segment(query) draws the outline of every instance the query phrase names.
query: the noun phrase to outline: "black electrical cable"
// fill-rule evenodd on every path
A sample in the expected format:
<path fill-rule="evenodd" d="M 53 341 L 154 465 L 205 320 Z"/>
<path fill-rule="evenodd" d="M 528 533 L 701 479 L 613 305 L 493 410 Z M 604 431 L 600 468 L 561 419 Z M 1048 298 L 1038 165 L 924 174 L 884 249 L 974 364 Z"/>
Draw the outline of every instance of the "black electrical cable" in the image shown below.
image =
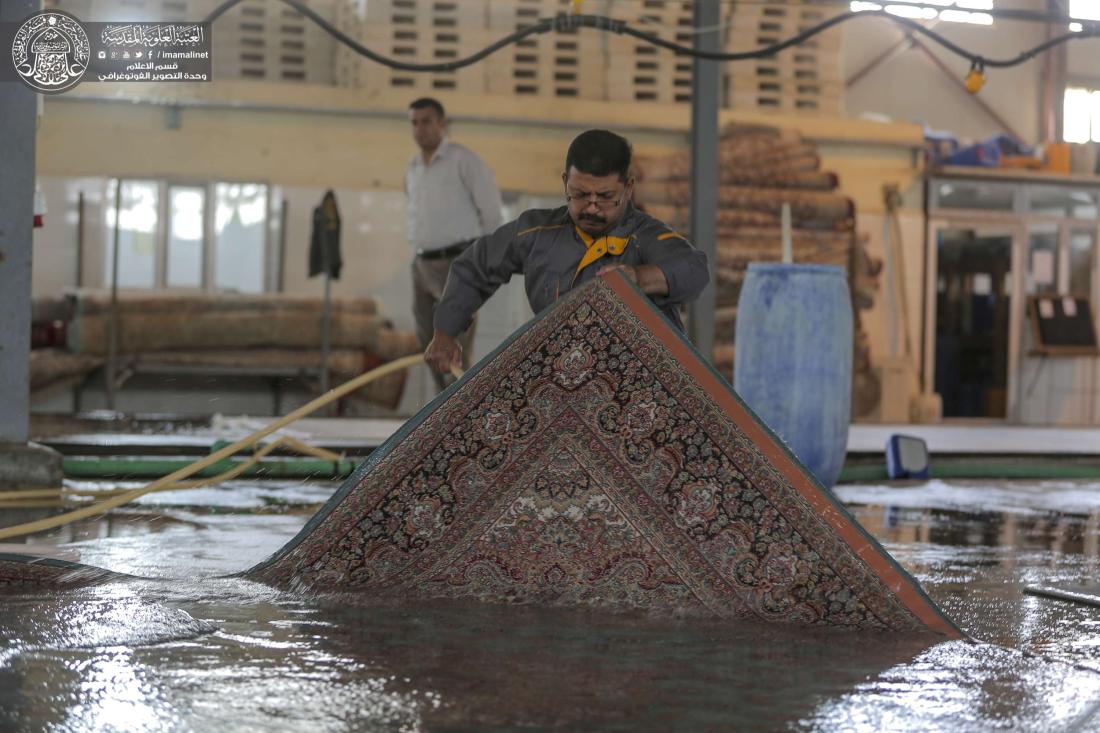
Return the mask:
<path fill-rule="evenodd" d="M 468 57 L 440 63 L 410 63 L 386 57 L 371 50 L 336 28 L 310 8 L 297 0 L 280 0 L 312 20 L 336 39 L 366 58 L 393 69 L 415 72 L 443 72 L 452 71 L 474 64 L 503 48 L 533 35 L 554 32 L 570 32 L 582 28 L 589 28 L 631 36 L 682 55 L 717 61 L 740 61 L 770 57 L 792 46 L 796 46 L 833 27 L 856 18 L 869 17 L 883 18 L 924 36 L 949 51 L 969 61 L 973 68 L 1006 68 L 1020 64 L 1053 47 L 1069 41 L 1100 36 L 1100 26 L 1085 22 L 1081 32 L 1071 32 L 1050 39 L 1013 57 L 1005 59 L 989 59 L 966 50 L 917 21 L 877 10 L 844 13 L 828 19 L 788 39 L 750 51 L 736 52 L 711 52 L 698 50 L 631 27 L 626 22 L 602 16 L 560 14 L 553 18 L 541 19 L 504 37 Z M 226 0 L 205 18 L 203 22 L 211 23 L 242 0 Z"/>

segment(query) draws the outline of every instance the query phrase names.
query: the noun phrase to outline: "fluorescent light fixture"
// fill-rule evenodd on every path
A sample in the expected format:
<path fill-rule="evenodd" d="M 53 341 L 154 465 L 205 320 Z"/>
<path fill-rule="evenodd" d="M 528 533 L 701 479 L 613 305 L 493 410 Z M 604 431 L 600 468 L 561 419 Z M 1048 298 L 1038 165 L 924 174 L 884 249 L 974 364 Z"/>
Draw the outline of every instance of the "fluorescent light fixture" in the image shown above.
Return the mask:
<path fill-rule="evenodd" d="M 932 20 L 938 18 L 944 21 L 984 25 L 992 25 L 994 19 L 988 13 L 968 11 L 975 10 L 993 10 L 994 0 L 927 0 L 922 4 L 891 4 L 885 5 L 886 12 L 901 17 L 918 20 Z M 864 0 L 853 0 L 850 4 L 851 12 L 878 11 L 883 10 L 884 5 Z M 1091 0 L 1099 4 L 1100 0 Z M 941 11 L 936 9 L 945 8 Z"/>
<path fill-rule="evenodd" d="M 937 15 L 937 9 L 911 5 L 887 5 L 885 8 L 888 13 L 902 17 L 914 19 L 934 19 Z"/>

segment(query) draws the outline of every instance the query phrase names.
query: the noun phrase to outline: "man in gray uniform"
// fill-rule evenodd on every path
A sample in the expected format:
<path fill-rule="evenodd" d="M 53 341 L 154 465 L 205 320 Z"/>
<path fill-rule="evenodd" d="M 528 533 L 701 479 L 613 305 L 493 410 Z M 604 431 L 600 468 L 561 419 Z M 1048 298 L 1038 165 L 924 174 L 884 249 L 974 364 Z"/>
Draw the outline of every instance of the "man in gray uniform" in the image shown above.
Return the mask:
<path fill-rule="evenodd" d="M 538 314 L 566 292 L 611 269 L 620 269 L 682 330 L 678 306 L 695 299 L 710 280 L 705 254 L 692 246 L 684 236 L 635 208 L 631 202 L 634 181 L 629 172 L 632 153 L 629 141 L 607 130 L 590 130 L 576 137 L 569 147 L 562 176 L 567 204 L 559 208 L 527 210 L 516 220 L 479 239 L 453 262 L 442 299 L 434 314 L 434 336 L 425 353 L 426 360 L 436 371 L 445 372 L 460 363 L 464 348 L 456 339 L 486 300 L 514 274 L 523 273 L 531 310 Z"/>
<path fill-rule="evenodd" d="M 414 138 L 420 149 L 408 165 L 405 176 L 409 238 L 416 251 L 412 266 L 416 328 L 421 347 L 426 347 L 433 336 L 433 313 L 442 296 L 451 263 L 478 237 L 494 231 L 501 225 L 501 198 L 492 172 L 478 155 L 462 145 L 449 141 L 446 136 L 447 119 L 441 104 L 433 98 L 420 98 L 411 103 L 409 113 Z M 472 352 L 475 323 L 472 319 L 463 327 L 460 339 L 467 368 Z M 443 376 L 435 372 L 434 377 L 439 388 L 444 388 Z"/>

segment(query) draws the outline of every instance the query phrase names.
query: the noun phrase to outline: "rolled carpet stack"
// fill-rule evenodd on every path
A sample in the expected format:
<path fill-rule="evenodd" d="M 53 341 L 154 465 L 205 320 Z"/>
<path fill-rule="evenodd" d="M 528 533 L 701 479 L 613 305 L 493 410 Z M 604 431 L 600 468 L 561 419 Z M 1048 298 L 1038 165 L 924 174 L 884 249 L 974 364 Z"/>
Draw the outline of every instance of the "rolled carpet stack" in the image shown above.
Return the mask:
<path fill-rule="evenodd" d="M 713 365 L 722 375 L 732 380 L 736 308 L 748 263 L 782 260 L 781 212 L 784 204 L 790 204 L 793 259 L 797 263 L 838 265 L 848 272 L 855 320 L 853 416 L 865 415 L 878 404 L 880 384 L 871 364 L 867 337 L 861 323 L 860 310 L 873 306 L 879 263 L 867 255 L 864 240 L 857 234 L 855 204 L 839 190 L 837 175 L 820 169 L 821 161 L 814 144 L 803 139 L 797 131 L 764 126 L 732 124 L 723 129 L 719 145 L 719 180 L 715 271 L 717 283 Z M 690 153 L 685 151 L 661 158 L 638 159 L 635 174 L 638 181 L 636 202 L 649 213 L 673 227 L 688 229 L 690 216 Z"/>
<path fill-rule="evenodd" d="M 121 360 L 136 365 L 253 368 L 299 368 L 305 371 L 322 367 L 323 299 L 313 296 L 269 294 L 182 294 L 141 292 L 120 292 L 117 304 L 117 349 Z M 395 330 L 373 298 L 333 298 L 331 307 L 329 371 L 334 384 L 380 365 L 420 350 L 414 333 Z M 101 365 L 109 349 L 112 318 L 111 296 L 106 291 L 78 290 L 61 297 L 54 296 L 36 299 L 35 312 L 64 317 L 67 351 L 51 350 L 51 358 L 32 359 L 32 389 L 37 389 L 55 381 L 59 364 L 91 370 Z M 399 403 L 405 383 L 405 372 L 397 372 L 367 386 L 353 397 L 392 409 Z"/>

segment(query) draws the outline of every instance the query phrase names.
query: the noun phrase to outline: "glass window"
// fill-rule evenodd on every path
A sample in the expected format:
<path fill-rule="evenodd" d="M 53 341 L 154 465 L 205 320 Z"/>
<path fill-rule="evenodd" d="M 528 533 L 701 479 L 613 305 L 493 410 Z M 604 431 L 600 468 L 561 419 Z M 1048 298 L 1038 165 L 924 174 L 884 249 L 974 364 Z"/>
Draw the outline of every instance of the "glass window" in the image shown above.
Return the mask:
<path fill-rule="evenodd" d="M 1062 217 L 1084 219 L 1097 219 L 1097 191 L 1089 189 L 1075 189 L 1058 186 L 1029 186 L 1028 212 Z"/>
<path fill-rule="evenodd" d="M 886 13 L 917 20 L 937 20 L 956 23 L 966 23 L 978 25 L 993 25 L 993 16 L 988 13 L 971 11 L 975 10 L 993 10 L 993 0 L 936 0 L 930 4 L 945 8 L 941 10 L 936 7 L 922 7 L 918 5 L 883 4 L 862 0 L 853 0 L 850 4 L 850 12 L 876 11 L 885 9 Z"/>
<path fill-rule="evenodd" d="M 265 280 L 265 226 L 267 214 L 267 186 L 258 184 L 240 184 L 218 183 L 215 187 L 215 289 L 251 293 L 263 292 Z"/>
<path fill-rule="evenodd" d="M 1016 188 L 1012 186 L 968 181 L 939 181 L 936 185 L 937 207 L 949 209 L 963 209 L 1009 211 L 1014 210 L 1014 200 Z"/>
<path fill-rule="evenodd" d="M 1095 234 L 1091 231 L 1078 230 L 1070 232 L 1069 251 L 1069 286 L 1068 291 L 1073 294 L 1091 296 L 1092 292 L 1092 277 L 1094 269 Z"/>
<path fill-rule="evenodd" d="M 200 288 L 203 283 L 203 254 L 205 191 L 202 187 L 172 187 L 169 191 L 169 221 L 167 247 L 166 287 L 185 287 Z"/>
<path fill-rule="evenodd" d="M 1057 224 L 1033 226 L 1029 233 L 1029 242 L 1027 266 L 1027 293 L 1032 294 L 1055 293 L 1059 290 L 1057 286 L 1058 262 L 1058 247 L 1059 233 Z"/>
<path fill-rule="evenodd" d="M 116 198 L 113 194 L 107 209 L 105 273 L 104 282 L 109 287 L 112 283 L 114 268 L 114 246 L 117 223 L 118 249 L 118 276 L 117 285 L 121 288 L 151 288 L 156 286 L 156 260 L 157 250 L 159 187 L 156 181 L 115 180 L 111 187 L 113 193 L 117 191 L 120 211 L 116 212 L 115 205 Z"/>

